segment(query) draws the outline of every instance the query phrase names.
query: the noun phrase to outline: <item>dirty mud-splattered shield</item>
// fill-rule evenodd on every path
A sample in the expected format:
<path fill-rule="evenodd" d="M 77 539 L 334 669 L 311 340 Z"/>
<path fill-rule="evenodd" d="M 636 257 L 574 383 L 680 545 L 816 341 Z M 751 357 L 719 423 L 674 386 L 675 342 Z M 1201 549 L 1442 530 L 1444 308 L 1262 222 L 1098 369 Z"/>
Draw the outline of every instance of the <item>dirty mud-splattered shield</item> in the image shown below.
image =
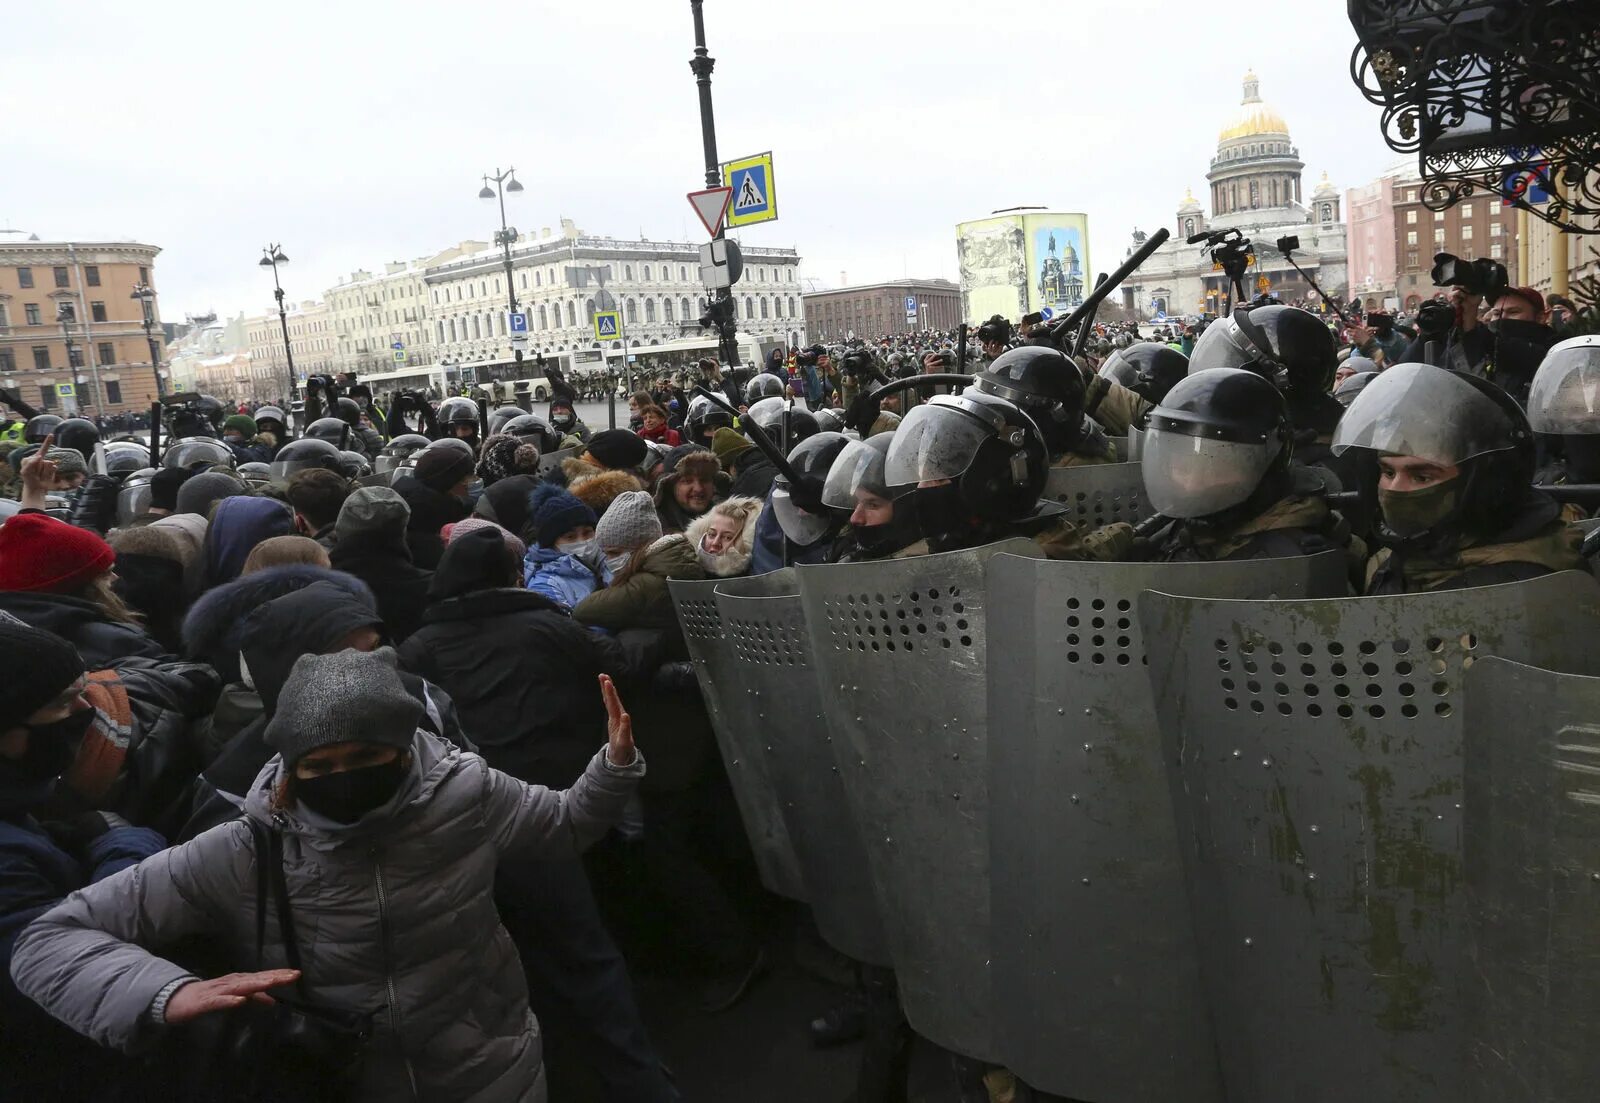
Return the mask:
<path fill-rule="evenodd" d="M 668 584 L 741 816 L 747 832 L 762 884 L 772 892 L 797 900 L 805 900 L 805 888 L 795 852 L 780 811 L 753 711 L 723 626 L 715 598 L 716 587 L 729 581 L 715 579 L 704 581 L 669 580 Z M 747 581 L 761 584 L 766 577 Z"/>
<path fill-rule="evenodd" d="M 1468 1100 L 1481 1103 L 1515 1100 L 1542 1103 L 1593 1098 L 1600 1078 L 1600 931 L 1596 918 L 1600 913 L 1600 678 L 1556 673 L 1490 657 L 1474 665 L 1466 676 L 1465 813 L 1465 876 L 1470 913 L 1466 1000 L 1469 1038 Z"/>
<path fill-rule="evenodd" d="M 1206 989 L 1230 1101 L 1241 1103 L 1450 1100 L 1465 1098 L 1464 940 L 1466 915 L 1462 863 L 1462 679 L 1477 657 L 1496 655 L 1547 665 L 1600 630 L 1600 590 L 1591 576 L 1568 572 L 1508 585 L 1395 596 L 1271 602 L 1185 598 L 1147 592 L 1138 601 Z"/>
<path fill-rule="evenodd" d="M 1133 462 L 1140 462 L 1143 457 L 1144 431 L 1138 426 L 1130 426 L 1127 435 L 1127 460 Z"/>
<path fill-rule="evenodd" d="M 1001 556 L 987 563 L 989 638 L 988 668 L 995 1057 L 1034 1088 L 1077 1099 L 1143 1103 L 1205 1103 L 1223 1098 L 1192 929 L 1154 706 L 1149 689 L 1135 603 L 1146 588 L 1196 595 L 1294 598 L 1344 595 L 1348 584 L 1342 551 L 1306 557 L 1215 563 L 1049 562 Z"/>
<path fill-rule="evenodd" d="M 1144 491 L 1140 463 L 1116 463 L 1053 468 L 1049 472 L 1042 499 L 1062 503 L 1068 510 L 1067 520 L 1080 527 L 1092 528 L 1115 522 L 1135 523 L 1152 515 L 1154 511 Z"/>
<path fill-rule="evenodd" d="M 583 448 L 574 446 L 547 453 L 541 455 L 538 467 L 538 473 L 541 477 L 559 466 L 565 459 L 577 456 L 583 453 Z"/>
<path fill-rule="evenodd" d="M 947 1049 L 978 1059 L 992 1055 L 989 985 L 989 830 L 985 664 L 987 633 L 983 564 L 996 553 L 1039 557 L 1038 545 L 1020 538 L 970 550 L 897 560 L 797 568 L 797 573 L 824 709 L 849 799 L 864 837 L 904 1011 L 915 1031 Z"/>
<path fill-rule="evenodd" d="M 716 599 L 724 631 L 736 663 L 734 692 L 744 694 L 753 713 L 780 810 L 796 854 L 819 933 L 834 948 L 853 959 L 879 965 L 890 963 L 863 841 L 846 798 L 810 654 L 810 644 L 793 570 L 762 577 L 787 584 L 788 593 L 746 596 L 728 591 L 749 590 L 749 580 L 739 579 L 718 587 Z"/>

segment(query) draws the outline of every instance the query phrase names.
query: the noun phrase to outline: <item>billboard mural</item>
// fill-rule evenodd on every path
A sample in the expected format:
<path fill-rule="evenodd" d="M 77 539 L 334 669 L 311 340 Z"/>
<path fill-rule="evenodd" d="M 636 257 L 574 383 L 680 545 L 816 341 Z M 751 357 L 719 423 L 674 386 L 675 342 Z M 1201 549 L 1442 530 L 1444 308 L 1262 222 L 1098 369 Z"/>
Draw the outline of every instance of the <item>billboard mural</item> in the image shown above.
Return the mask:
<path fill-rule="evenodd" d="M 1055 314 L 1067 313 L 1083 303 L 1089 266 L 1087 220 L 1083 214 L 1029 210 L 1006 213 L 957 225 L 957 241 L 964 317 L 974 324 L 998 313 L 1016 323 L 1024 314 L 1049 308 Z"/>

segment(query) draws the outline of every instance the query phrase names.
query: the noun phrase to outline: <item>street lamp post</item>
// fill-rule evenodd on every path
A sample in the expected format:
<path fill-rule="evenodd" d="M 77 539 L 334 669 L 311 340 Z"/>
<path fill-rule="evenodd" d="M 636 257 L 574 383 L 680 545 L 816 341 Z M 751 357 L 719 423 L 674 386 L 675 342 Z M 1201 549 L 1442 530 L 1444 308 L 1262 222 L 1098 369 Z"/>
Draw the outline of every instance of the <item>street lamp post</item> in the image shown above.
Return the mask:
<path fill-rule="evenodd" d="M 517 313 L 517 301 L 514 288 L 511 246 L 516 241 L 517 231 L 507 225 L 505 206 L 505 193 L 516 195 L 525 189 L 514 177 L 515 168 L 511 167 L 503 173 L 496 169 L 495 174 L 483 176 L 484 185 L 478 194 L 481 200 L 498 200 L 501 226 L 494 239 L 496 243 L 502 246 L 507 285 L 509 313 Z M 514 358 L 520 364 L 524 358 L 523 349 L 513 346 Z M 489 187 L 492 180 L 494 188 Z"/>
<path fill-rule="evenodd" d="M 296 375 L 293 363 L 292 350 L 286 318 L 285 296 L 278 274 L 278 265 L 289 263 L 289 259 L 282 251 L 280 246 L 275 243 L 264 247 L 262 257 L 258 263 L 261 267 L 270 267 L 273 273 L 276 299 L 286 355 L 289 387 L 287 400 L 292 404 L 296 389 Z"/>
<path fill-rule="evenodd" d="M 69 378 L 74 386 L 74 407 L 80 406 L 76 397 L 77 367 L 75 353 L 75 344 L 69 327 L 76 318 L 76 312 L 72 303 L 64 301 L 58 303 L 56 319 L 61 326 L 67 355 L 67 363 Z M 74 415 L 82 412 L 75 409 Z"/>
<path fill-rule="evenodd" d="M 709 55 L 706 43 L 702 0 L 690 0 L 695 34 L 695 50 L 690 65 L 697 82 L 705 166 L 705 182 L 707 189 L 721 186 L 721 170 L 717 150 L 711 89 L 711 77 L 715 62 Z M 719 352 L 724 363 L 731 367 L 738 367 L 735 312 L 731 287 L 721 290 L 707 315 L 718 320 Z M 714 240 L 724 240 L 725 226 L 719 228 Z"/>
<path fill-rule="evenodd" d="M 165 392 L 161 374 L 159 348 L 153 335 L 155 294 L 152 288 L 142 282 L 135 285 L 130 297 L 140 302 L 142 309 L 142 325 L 146 335 L 158 398 L 164 396 Z"/>

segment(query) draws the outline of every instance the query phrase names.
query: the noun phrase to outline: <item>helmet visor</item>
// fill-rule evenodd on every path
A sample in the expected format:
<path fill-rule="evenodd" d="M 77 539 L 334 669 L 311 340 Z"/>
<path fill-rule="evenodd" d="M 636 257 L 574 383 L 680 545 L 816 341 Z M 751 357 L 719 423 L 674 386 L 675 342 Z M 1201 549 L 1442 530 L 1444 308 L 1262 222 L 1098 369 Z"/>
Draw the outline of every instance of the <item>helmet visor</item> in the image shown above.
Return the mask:
<path fill-rule="evenodd" d="M 141 481 L 130 485 L 125 485 L 119 492 L 117 502 L 117 520 L 119 526 L 124 526 L 148 511 L 152 497 L 152 487 L 148 481 Z"/>
<path fill-rule="evenodd" d="M 1360 392 L 1341 418 L 1330 446 L 1336 456 L 1351 448 L 1365 448 L 1377 453 L 1418 458 L 1442 465 L 1458 465 L 1479 455 L 1513 447 L 1506 415 L 1497 405 L 1452 371 L 1423 364 L 1401 364 L 1384 371 Z"/>
<path fill-rule="evenodd" d="M 832 524 L 828 517 L 815 515 L 801 508 L 792 498 L 788 487 L 775 482 L 771 494 L 771 501 L 776 519 L 784 533 L 791 541 L 803 546 L 814 544 L 826 536 Z"/>
<path fill-rule="evenodd" d="M 287 482 L 292 476 L 301 471 L 319 468 L 326 468 L 342 474 L 337 461 L 328 459 L 322 456 L 306 459 L 275 460 L 270 467 L 271 476 L 274 481 Z"/>
<path fill-rule="evenodd" d="M 1283 444 L 1277 439 L 1256 443 L 1226 441 L 1151 427 L 1144 436 L 1141 469 L 1146 492 L 1155 510 L 1163 516 L 1188 519 L 1206 517 L 1248 500 L 1276 458 Z"/>
<path fill-rule="evenodd" d="M 993 430 L 975 418 L 953 408 L 929 403 L 917 406 L 904 418 L 896 430 L 886 458 L 885 475 L 887 484 L 892 487 L 914 486 L 923 482 L 959 478 L 969 467 L 982 444 L 994 435 Z"/>
<path fill-rule="evenodd" d="M 1208 327 L 1195 347 L 1188 366 L 1189 375 L 1211 368 L 1235 368 L 1250 369 L 1252 365 L 1264 359 L 1263 355 L 1240 329 L 1237 322 L 1231 318 L 1215 322 Z"/>
<path fill-rule="evenodd" d="M 1600 343 L 1563 342 L 1550 352 L 1534 377 L 1527 405 L 1527 413 L 1531 428 L 1536 432 L 1555 434 L 1600 434 Z"/>
<path fill-rule="evenodd" d="M 822 492 L 822 502 L 831 509 L 854 510 L 856 503 L 854 495 L 859 488 L 885 498 L 891 497 L 885 477 L 885 452 L 862 441 L 852 441 L 841 451 L 832 464 Z"/>

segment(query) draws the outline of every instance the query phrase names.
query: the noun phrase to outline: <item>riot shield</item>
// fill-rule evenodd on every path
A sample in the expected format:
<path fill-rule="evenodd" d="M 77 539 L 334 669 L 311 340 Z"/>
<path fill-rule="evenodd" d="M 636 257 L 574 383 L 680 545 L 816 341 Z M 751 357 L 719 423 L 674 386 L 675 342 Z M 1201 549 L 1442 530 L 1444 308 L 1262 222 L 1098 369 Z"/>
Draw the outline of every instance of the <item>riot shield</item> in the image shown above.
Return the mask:
<path fill-rule="evenodd" d="M 1543 1103 L 1591 1098 L 1600 1079 L 1600 949 L 1595 926 L 1600 884 L 1600 679 L 1531 668 L 1494 657 L 1477 662 L 1466 676 L 1465 797 L 1465 879 L 1470 905 L 1467 1011 L 1470 1043 L 1467 1098 L 1476 1101 L 1528 1100 Z"/>
<path fill-rule="evenodd" d="M 1133 603 L 1146 588 L 1195 595 L 1292 598 L 1343 595 L 1348 585 L 1342 551 L 1305 557 L 1217 563 L 1121 563 L 1041 561 L 1000 556 L 987 563 L 988 614 L 1004 631 L 990 633 L 988 675 L 995 1057 L 1035 1088 L 1078 1099 L 1140 1103 L 1203 1102 L 1223 1099 L 1200 976 L 1160 743 Z"/>
<path fill-rule="evenodd" d="M 552 470 L 558 467 L 565 459 L 580 455 L 584 450 L 579 447 L 571 447 L 558 450 L 541 455 L 538 467 L 538 475 L 542 477 Z"/>
<path fill-rule="evenodd" d="M 853 959 L 879 965 L 890 964 L 862 838 L 846 799 L 828 728 L 822 714 L 822 696 L 810 655 L 810 645 L 793 570 L 785 570 L 755 579 L 737 579 L 717 587 L 716 601 L 736 666 L 737 689 L 748 697 L 781 814 L 796 855 L 819 932 L 831 946 Z M 756 581 L 767 582 L 766 595 L 747 593 Z"/>
<path fill-rule="evenodd" d="M 752 708 L 752 698 L 744 692 L 738 668 L 721 621 L 715 595 L 716 586 L 729 580 L 714 579 L 703 581 L 669 580 L 668 584 L 736 800 L 751 845 L 762 884 L 774 893 L 802 901 L 806 895 L 798 861 L 781 815 Z"/>
<path fill-rule="evenodd" d="M 1567 572 L 1508 585 L 1392 596 L 1270 602 L 1186 598 L 1148 592 L 1138 602 L 1205 986 L 1229 1098 L 1240 1103 L 1447 1100 L 1466 1096 L 1463 957 L 1465 918 L 1462 858 L 1462 675 L 1478 657 L 1491 654 L 1545 665 L 1600 630 L 1600 590 L 1591 576 Z"/>
<path fill-rule="evenodd" d="M 1130 426 L 1127 435 L 1127 459 L 1131 462 L 1142 462 L 1144 431 L 1138 426 Z"/>
<path fill-rule="evenodd" d="M 985 677 L 987 635 L 983 564 L 996 553 L 1040 557 L 1038 545 L 1018 538 L 975 549 L 897 560 L 801 567 L 796 570 L 824 709 L 846 793 L 864 838 L 904 1010 L 914 1030 L 945 1048 L 977 1059 L 990 1057 L 989 825 Z"/>
<path fill-rule="evenodd" d="M 1050 469 L 1042 498 L 1063 504 L 1070 510 L 1067 519 L 1077 526 L 1091 528 L 1115 522 L 1135 523 L 1152 515 L 1155 511 L 1145 496 L 1140 463 L 1115 463 Z"/>

